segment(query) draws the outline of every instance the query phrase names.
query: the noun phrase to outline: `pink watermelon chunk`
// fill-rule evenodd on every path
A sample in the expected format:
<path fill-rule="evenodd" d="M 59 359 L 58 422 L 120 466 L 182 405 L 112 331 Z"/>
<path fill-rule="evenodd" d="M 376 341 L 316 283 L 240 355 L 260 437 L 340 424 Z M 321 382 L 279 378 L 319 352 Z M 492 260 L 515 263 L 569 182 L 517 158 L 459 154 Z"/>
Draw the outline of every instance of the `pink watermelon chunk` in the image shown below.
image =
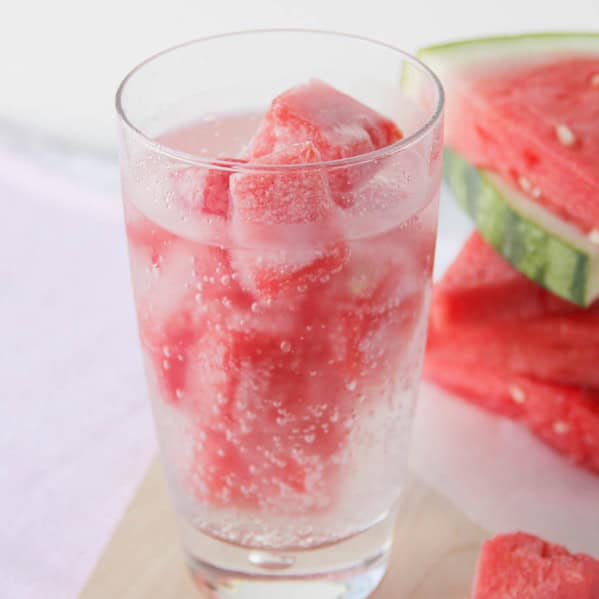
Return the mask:
<path fill-rule="evenodd" d="M 475 165 L 495 171 L 524 190 L 533 201 L 545 207 L 552 213 L 586 233 L 599 228 L 599 204 L 596 200 L 599 181 L 596 158 L 599 148 L 599 137 L 596 126 L 599 121 L 598 87 L 594 82 L 599 69 L 599 57 L 579 57 L 568 56 L 529 65 L 507 65 L 504 70 L 475 68 L 461 76 L 461 81 L 450 87 L 446 142 Z"/>
<path fill-rule="evenodd" d="M 428 347 L 439 359 L 472 363 L 491 368 L 507 369 L 513 372 L 537 377 L 544 380 L 599 389 L 599 302 L 586 309 L 579 308 L 552 295 L 518 273 L 497 254 L 475 233 L 471 237 L 434 292 Z"/>
<path fill-rule="evenodd" d="M 285 336 L 250 330 L 237 331 L 211 326 L 193 347 L 194 362 L 187 374 L 185 393 L 196 400 L 192 411 L 203 416 L 199 419 L 194 459 L 190 467 L 190 475 L 199 497 L 219 505 L 233 502 L 238 506 L 266 508 L 272 502 L 280 510 L 292 512 L 300 507 L 290 500 L 301 501 L 304 508 L 325 508 L 335 495 L 337 465 L 330 458 L 342 449 L 349 430 L 347 422 L 355 405 L 354 393 L 347 386 L 346 354 L 340 358 L 335 336 L 326 317 L 310 310 L 295 316 L 292 330 Z M 336 400 L 330 404 L 319 390 L 324 387 Z M 282 504 L 285 497 L 292 502 L 286 507 Z M 337 363 L 336 369 L 329 366 L 331 359 Z"/>
<path fill-rule="evenodd" d="M 343 242 L 334 240 L 339 237 L 331 219 L 334 206 L 331 197 L 325 170 L 292 170 L 238 173 L 231 178 L 232 217 L 235 238 L 241 247 L 234 250 L 234 260 L 242 281 L 250 289 L 262 297 L 275 297 L 285 289 L 305 289 L 329 277 L 341 269 L 346 259 L 347 251 Z M 291 145 L 257 159 L 259 165 L 304 164 L 320 161 L 319 152 L 311 141 Z M 279 234 L 272 225 L 288 225 L 284 242 L 270 248 L 261 246 L 274 234 Z M 315 243 L 316 239 L 321 243 L 320 249 Z"/>
<path fill-rule="evenodd" d="M 229 181 L 232 171 L 216 168 L 208 169 L 204 167 L 190 166 L 172 172 L 170 182 L 174 191 L 175 201 L 178 205 L 186 210 L 198 211 L 208 215 L 213 215 L 227 218 L 229 206 Z M 241 164 L 246 161 L 238 159 L 225 158 L 226 162 L 235 162 Z"/>
<path fill-rule="evenodd" d="M 314 144 L 321 156 L 326 161 L 355 156 L 386 146 L 402 138 L 402 133 L 394 123 L 353 98 L 318 80 L 313 80 L 306 84 L 295 87 L 280 95 L 274 100 L 249 148 L 249 154 L 254 158 L 270 154 L 291 144 L 308 141 Z"/>
<path fill-rule="evenodd" d="M 472 599 L 599 599 L 599 562 L 591 557 L 583 554 L 573 555 L 564 547 L 548 543 L 534 536 L 520 532 L 512 534 L 499 535 L 484 544 L 481 551 Z"/>
<path fill-rule="evenodd" d="M 306 84 L 295 87 L 283 93 L 273 101 L 248 149 L 249 158 L 255 159 L 283 149 L 292 144 L 306 142 L 312 142 L 324 162 L 360 155 L 389 145 L 401 139 L 403 134 L 393 122 L 353 98 L 318 80 L 313 80 Z M 374 163 L 332 169 L 327 173 L 333 197 L 339 205 L 346 207 L 350 201 L 346 193 L 376 172 L 378 165 Z"/>
<path fill-rule="evenodd" d="M 312 223 L 325 221 L 333 208 L 326 174 L 323 169 L 290 169 L 287 173 L 280 170 L 273 171 L 238 173 L 231 178 L 231 193 L 233 205 L 233 219 L 240 233 L 243 226 Z M 254 164 L 269 166 L 303 164 L 318 162 L 322 158 L 315 145 L 309 142 L 294 143 L 256 159 Z"/>
<path fill-rule="evenodd" d="M 425 378 L 461 396 L 486 410 L 521 421 L 537 436 L 551 447 L 578 464 L 599 473 L 599 393 L 577 387 L 543 382 L 533 378 L 516 374 L 506 369 L 485 367 L 476 362 L 462 362 L 458 357 L 451 361 L 444 356 L 439 357 L 428 348 L 423 372 Z"/>

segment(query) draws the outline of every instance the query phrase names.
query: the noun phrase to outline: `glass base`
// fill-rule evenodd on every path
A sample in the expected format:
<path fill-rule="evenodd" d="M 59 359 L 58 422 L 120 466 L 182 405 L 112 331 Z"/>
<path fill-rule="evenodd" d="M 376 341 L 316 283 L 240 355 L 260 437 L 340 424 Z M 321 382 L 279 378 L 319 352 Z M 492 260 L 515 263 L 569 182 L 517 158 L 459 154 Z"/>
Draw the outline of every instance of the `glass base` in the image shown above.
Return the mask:
<path fill-rule="evenodd" d="M 214 599 L 329 599 L 366 599 L 378 585 L 386 571 L 395 523 L 395 514 L 391 514 L 364 532 L 341 541 L 312 549 L 292 550 L 273 550 L 253 549 L 221 541 L 192 528 L 184 527 L 183 533 L 188 563 L 197 586 Z"/>

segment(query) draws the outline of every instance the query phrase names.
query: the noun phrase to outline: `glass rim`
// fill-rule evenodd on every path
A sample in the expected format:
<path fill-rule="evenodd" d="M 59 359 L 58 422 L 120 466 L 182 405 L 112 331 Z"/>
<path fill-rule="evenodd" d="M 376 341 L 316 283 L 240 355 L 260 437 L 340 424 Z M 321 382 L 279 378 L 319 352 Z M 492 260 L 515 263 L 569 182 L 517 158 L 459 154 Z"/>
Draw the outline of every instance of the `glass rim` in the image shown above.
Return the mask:
<path fill-rule="evenodd" d="M 150 56 L 138 64 L 129 71 L 118 86 L 115 98 L 115 104 L 117 115 L 123 124 L 127 127 L 147 146 L 164 156 L 189 164 L 206 168 L 236 171 L 292 171 L 342 167 L 363 164 L 392 155 L 419 142 L 435 127 L 441 117 L 445 101 L 444 89 L 437 75 L 425 64 L 414 56 L 391 44 L 360 35 L 327 30 L 304 28 L 261 28 L 235 31 L 200 37 L 166 48 Z M 151 137 L 133 123 L 124 107 L 123 96 L 128 83 L 146 66 L 165 55 L 199 44 L 221 39 L 274 33 L 312 34 L 343 38 L 367 43 L 393 52 L 416 67 L 430 79 L 437 93 L 435 109 L 425 123 L 413 133 L 387 146 L 354 156 L 308 163 L 266 165 L 254 162 L 241 162 L 228 159 L 200 157 L 196 154 L 176 149 Z"/>

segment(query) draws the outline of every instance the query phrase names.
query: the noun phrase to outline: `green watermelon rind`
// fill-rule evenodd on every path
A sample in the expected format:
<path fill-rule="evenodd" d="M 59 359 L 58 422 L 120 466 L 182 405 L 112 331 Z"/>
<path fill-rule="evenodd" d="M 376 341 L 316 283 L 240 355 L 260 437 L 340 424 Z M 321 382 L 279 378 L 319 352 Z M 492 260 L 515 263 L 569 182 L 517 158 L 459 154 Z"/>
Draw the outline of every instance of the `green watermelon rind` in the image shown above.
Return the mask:
<path fill-rule="evenodd" d="M 459 72 L 460 68 L 478 64 L 502 63 L 511 58 L 517 58 L 525 56 L 528 61 L 536 57 L 545 58 L 562 54 L 599 52 L 599 32 L 542 32 L 469 39 L 430 46 L 417 51 L 417 57 L 430 67 L 442 78 L 453 72 Z"/>
<path fill-rule="evenodd" d="M 599 52 L 599 32 L 541 32 L 468 39 L 429 46 L 418 51 L 415 56 L 428 66 L 442 80 L 452 73 L 459 74 L 462 69 L 471 66 L 496 62 L 501 63 L 511 58 L 515 59 L 524 56 L 529 60 L 536 56 L 543 58 L 563 54 Z M 403 90 L 409 94 L 417 94 L 422 81 L 422 74 L 407 61 L 402 68 L 400 83 Z"/>
<path fill-rule="evenodd" d="M 492 172 L 476 168 L 454 151 L 446 148 L 444 154 L 444 177 L 463 209 L 469 214 L 483 238 L 520 272 L 555 294 L 580 306 L 588 306 L 599 294 L 599 246 L 590 241 L 584 233 L 564 222 L 541 206 L 535 203 L 516 188 Z"/>

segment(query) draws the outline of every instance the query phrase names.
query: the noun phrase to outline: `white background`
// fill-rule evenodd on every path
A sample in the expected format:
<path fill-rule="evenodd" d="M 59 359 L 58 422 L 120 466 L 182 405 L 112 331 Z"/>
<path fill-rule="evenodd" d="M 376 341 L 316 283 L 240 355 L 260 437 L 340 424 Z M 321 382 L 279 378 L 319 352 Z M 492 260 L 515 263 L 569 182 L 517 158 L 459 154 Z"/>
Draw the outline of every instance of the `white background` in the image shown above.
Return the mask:
<path fill-rule="evenodd" d="M 130 68 L 149 55 L 171 45 L 201 36 L 248 28 L 284 26 L 322 28 L 367 35 L 412 51 L 423 45 L 464 37 L 510 32 L 599 28 L 599 0 L 480 0 L 160 0 L 106 0 L 98 2 L 75 0 L 3 0 L 0 22 L 0 118 L 47 132 L 52 136 L 111 152 L 113 148 L 113 94 L 120 80 Z"/>
<path fill-rule="evenodd" d="M 347 1 L 201 0 L 106 0 L 97 3 L 78 0 L 3 0 L 0 21 L 0 199 L 4 214 L 0 222 L 0 379 L 2 383 L 0 445 L 0 597 L 8 599 L 70 599 L 76 596 L 135 488 L 155 448 L 145 396 L 128 281 L 115 160 L 113 102 L 114 90 L 125 73 L 147 55 L 190 38 L 241 29 L 278 26 L 323 28 L 372 36 L 412 52 L 422 45 L 468 36 L 550 29 L 599 29 L 599 0 L 550 1 L 382 0 Z M 523 523 L 511 517 L 536 503 L 521 482 L 548 471 L 572 487 L 588 491 L 579 494 L 578 523 L 566 522 L 553 530 L 555 540 L 572 541 L 572 529 L 598 530 L 598 522 L 586 517 L 582 504 L 595 480 L 577 471 L 560 474 L 561 460 L 534 443 L 540 461 L 522 465 L 517 457 L 505 455 L 494 476 L 511 494 L 510 514 L 496 511 L 492 492 L 470 509 L 482 521 L 492 514 L 494 528 Z M 462 242 L 469 226 L 451 203 L 444 202 L 437 262 L 445 266 Z M 466 495 L 468 475 L 478 494 L 484 494 L 474 463 L 459 458 L 468 467 L 448 484 L 454 500 Z M 518 443 L 491 440 L 529 452 L 529 437 L 512 429 L 510 423 L 493 424 L 504 438 L 517 434 Z M 428 472 L 451 479 L 446 466 L 428 452 L 423 457 Z M 557 520 L 536 510 L 539 532 Z M 482 465 L 485 471 L 498 447 L 489 444 Z M 484 418 L 471 410 L 472 427 L 484 426 Z M 567 500 L 557 493 L 561 506 L 554 507 L 558 515 L 566 513 Z M 442 417 L 433 430 L 435 440 L 440 440 Z M 109 159 L 95 162 L 98 153 Z"/>

